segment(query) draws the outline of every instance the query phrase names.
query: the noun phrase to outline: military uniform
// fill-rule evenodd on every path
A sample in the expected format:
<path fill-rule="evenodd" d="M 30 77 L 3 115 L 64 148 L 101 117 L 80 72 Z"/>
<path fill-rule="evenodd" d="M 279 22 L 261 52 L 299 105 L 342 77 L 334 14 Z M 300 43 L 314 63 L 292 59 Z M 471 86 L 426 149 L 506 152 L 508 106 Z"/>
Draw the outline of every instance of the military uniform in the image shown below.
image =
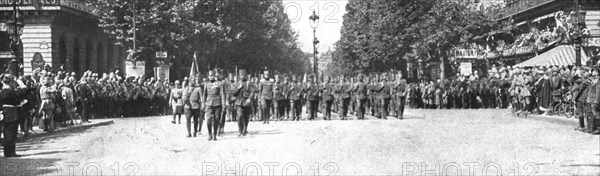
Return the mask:
<path fill-rule="evenodd" d="M 596 122 L 600 117 L 600 110 L 598 105 L 600 102 L 600 81 L 597 80 L 600 78 L 592 78 L 596 80 L 590 84 L 588 88 L 587 99 L 586 103 L 588 104 L 587 109 L 588 107 L 587 113 L 588 127 L 586 131 L 586 132 L 591 133 L 597 134 L 600 133 L 600 131 L 598 131 Z"/>
<path fill-rule="evenodd" d="M 405 102 L 406 94 L 407 84 L 405 79 L 400 79 L 398 80 L 397 80 L 394 91 L 394 96 L 395 96 L 394 100 L 396 100 L 394 102 L 396 109 L 395 108 L 397 118 L 402 119 L 403 117 L 404 110 L 405 106 Z"/>
<path fill-rule="evenodd" d="M 232 86 L 236 88 L 232 95 L 236 97 L 235 105 L 236 105 L 238 123 L 239 135 L 246 136 L 247 132 L 251 110 L 253 93 L 254 93 L 250 84 L 246 81 L 242 80 Z"/>
<path fill-rule="evenodd" d="M 188 133 L 188 137 L 196 137 L 198 132 L 201 132 L 201 126 L 203 122 L 204 117 L 200 115 L 200 109 L 202 106 L 202 89 L 199 87 L 189 86 L 185 88 L 184 93 L 183 99 L 186 118 L 186 125 Z M 191 125 L 193 120 L 193 126 Z"/>
<path fill-rule="evenodd" d="M 91 106 L 90 103 L 91 97 L 91 93 L 89 85 L 86 80 L 81 82 L 76 88 L 78 99 L 80 103 L 81 108 L 80 115 L 82 119 L 82 122 L 90 122 L 87 120 L 91 117 L 90 110 Z"/>
<path fill-rule="evenodd" d="M 302 88 L 300 83 L 290 83 L 288 94 L 289 99 L 290 103 L 292 117 L 292 121 L 296 120 L 300 120 L 301 116 L 302 108 Z"/>
<path fill-rule="evenodd" d="M 378 117 L 380 118 L 387 119 L 388 113 L 388 109 L 391 98 L 391 88 L 389 84 L 387 82 L 383 81 L 377 86 L 379 86 L 376 90 L 378 97 L 379 107 L 380 109 L 379 110 Z"/>
<path fill-rule="evenodd" d="M 349 104 L 351 100 L 351 85 L 347 83 L 339 83 L 336 89 L 338 101 L 339 105 L 338 104 L 339 110 L 339 116 L 340 114 L 342 120 L 346 120 L 347 115 L 349 107 Z"/>
<path fill-rule="evenodd" d="M 207 121 L 207 126 L 209 133 L 209 140 L 217 140 L 217 136 L 220 130 L 219 127 L 219 118 L 221 115 L 223 104 L 225 104 L 225 100 L 223 99 L 224 95 L 224 91 L 225 89 L 222 82 L 214 80 L 205 84 L 205 101 L 204 105 L 205 109 L 205 118 Z"/>
<path fill-rule="evenodd" d="M 318 85 L 316 83 L 312 82 L 313 83 L 307 83 L 304 89 L 304 93 L 308 102 L 309 120 L 314 120 L 316 117 L 317 119 L 317 111 L 319 99 L 320 95 L 319 96 L 320 90 L 320 89 Z"/>
<path fill-rule="evenodd" d="M 324 105 L 323 110 L 324 108 L 324 119 L 327 120 L 331 120 L 331 113 L 332 107 L 334 100 L 334 84 L 332 83 L 324 83 L 322 87 L 321 86 L 323 105 Z"/>
<path fill-rule="evenodd" d="M 365 106 L 368 100 L 368 85 L 365 83 L 361 81 L 355 83 L 353 90 L 353 91 L 356 96 L 357 107 L 358 119 L 364 120 L 365 112 Z"/>
<path fill-rule="evenodd" d="M 222 97 L 224 102 L 222 110 L 220 115 L 219 122 L 219 135 L 222 135 L 224 132 L 225 121 L 231 121 L 232 116 L 230 115 L 233 115 L 235 110 L 234 107 L 235 101 L 235 97 L 232 96 L 231 84 L 233 84 L 228 80 L 218 80 L 223 86 L 223 94 L 224 96 Z"/>
<path fill-rule="evenodd" d="M 285 105 L 287 84 L 286 84 L 282 82 L 277 82 L 272 85 L 274 85 L 273 92 L 274 96 L 273 101 L 275 113 L 274 115 L 276 120 L 282 120 L 283 117 L 285 113 Z"/>
<path fill-rule="evenodd" d="M 16 90 L 12 88 L 8 85 L 4 85 L 0 84 L 0 87 L 3 87 L 0 96 L 0 104 L 2 104 L 2 112 L 4 119 L 2 120 L 4 127 L 3 131 L 4 137 L 3 145 L 4 157 L 19 157 L 16 153 L 16 143 L 20 119 L 19 112 L 21 109 L 21 101 L 25 99 L 28 93 L 24 90 Z"/>
<path fill-rule="evenodd" d="M 259 89 L 260 89 L 259 99 L 261 108 L 261 113 L 262 119 L 264 124 L 269 124 L 270 112 L 272 106 L 273 94 L 273 84 L 270 80 L 266 79 L 260 83 Z"/>

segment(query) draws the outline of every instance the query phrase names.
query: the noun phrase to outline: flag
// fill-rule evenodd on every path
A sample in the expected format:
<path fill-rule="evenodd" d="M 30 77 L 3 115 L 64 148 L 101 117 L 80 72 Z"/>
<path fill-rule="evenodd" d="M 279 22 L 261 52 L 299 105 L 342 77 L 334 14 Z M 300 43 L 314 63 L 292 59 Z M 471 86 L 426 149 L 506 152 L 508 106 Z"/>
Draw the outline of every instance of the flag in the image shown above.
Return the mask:
<path fill-rule="evenodd" d="M 190 68 L 190 73 L 189 78 L 190 82 L 196 80 L 196 76 L 198 72 L 198 67 L 196 55 L 196 51 L 193 56 L 193 60 L 192 65 Z"/>
<path fill-rule="evenodd" d="M 303 79 L 303 83 L 306 83 L 307 81 L 307 73 L 305 73 Z"/>

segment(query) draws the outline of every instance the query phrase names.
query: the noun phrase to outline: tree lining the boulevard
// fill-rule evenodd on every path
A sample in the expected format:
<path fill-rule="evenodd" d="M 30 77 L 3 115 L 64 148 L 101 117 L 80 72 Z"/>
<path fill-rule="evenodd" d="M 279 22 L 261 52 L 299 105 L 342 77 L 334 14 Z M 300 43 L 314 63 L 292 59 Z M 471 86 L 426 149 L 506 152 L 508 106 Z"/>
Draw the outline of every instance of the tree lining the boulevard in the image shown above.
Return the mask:
<path fill-rule="evenodd" d="M 341 38 L 337 43 L 333 58 L 335 64 L 332 65 L 336 74 L 378 73 L 393 70 L 402 70 L 406 76 L 407 63 L 416 63 L 420 58 L 424 63 L 439 62 L 448 62 L 452 49 L 458 46 L 463 46 L 473 42 L 474 37 L 505 27 L 507 23 L 499 23 L 495 20 L 500 17 L 500 7 L 496 5 L 484 6 L 475 5 L 469 0 L 384 0 L 372 1 L 350 0 L 346 7 L 347 12 L 343 17 L 343 26 L 341 30 Z"/>
<path fill-rule="evenodd" d="M 93 7 L 99 18 L 99 26 L 119 43 L 130 48 L 133 44 L 133 26 L 134 10 L 136 15 L 136 59 L 147 61 L 146 66 L 147 73 L 152 72 L 152 67 L 157 60 L 154 56 L 155 51 L 167 51 L 172 59 L 172 72 L 178 80 L 189 74 L 189 67 L 195 52 L 200 65 L 200 69 L 204 74 L 208 69 L 221 68 L 228 72 L 234 72 L 236 67 L 247 69 L 251 73 L 255 74 L 266 68 L 283 73 L 304 73 L 304 66 L 307 58 L 301 50 L 297 40 L 298 35 L 292 30 L 289 18 L 284 12 L 282 0 L 264 0 L 242 1 L 216 0 L 175 0 L 171 1 L 153 0 L 88 0 L 87 4 Z"/>

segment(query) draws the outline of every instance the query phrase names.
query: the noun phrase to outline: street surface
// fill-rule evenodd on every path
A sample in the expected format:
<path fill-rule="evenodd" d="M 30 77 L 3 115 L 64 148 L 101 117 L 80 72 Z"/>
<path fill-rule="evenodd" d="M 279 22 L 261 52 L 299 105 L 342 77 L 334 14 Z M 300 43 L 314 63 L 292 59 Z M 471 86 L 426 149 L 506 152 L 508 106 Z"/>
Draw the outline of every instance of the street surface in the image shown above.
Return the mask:
<path fill-rule="evenodd" d="M 258 122 L 250 122 L 248 137 L 238 137 L 236 123 L 226 123 L 226 134 L 217 141 L 207 141 L 206 126 L 203 124 L 202 135 L 195 138 L 186 138 L 187 132 L 184 124 L 171 124 L 171 117 L 157 117 L 114 119 L 114 124 L 62 132 L 29 140 L 17 144 L 17 153 L 25 156 L 15 159 L 0 158 L 0 175 L 26 174 L 75 175 L 133 175 L 198 175 L 203 174 L 294 175 L 298 174 L 309 175 L 387 175 L 391 174 L 418 175 L 497 175 L 600 175 L 600 137 L 575 131 L 573 126 L 545 121 L 519 118 L 511 115 L 508 110 L 422 110 L 408 109 L 408 119 L 400 120 L 390 117 L 387 121 L 369 117 L 365 120 L 331 121 L 272 122 L 268 126 Z"/>

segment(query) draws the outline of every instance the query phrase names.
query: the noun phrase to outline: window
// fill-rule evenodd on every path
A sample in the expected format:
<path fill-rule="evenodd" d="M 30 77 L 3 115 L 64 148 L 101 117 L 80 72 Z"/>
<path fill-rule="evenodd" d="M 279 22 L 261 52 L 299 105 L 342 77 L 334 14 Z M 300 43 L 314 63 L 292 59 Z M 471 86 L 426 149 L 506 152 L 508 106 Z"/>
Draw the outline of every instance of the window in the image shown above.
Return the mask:
<path fill-rule="evenodd" d="M 11 51 L 10 46 L 11 39 L 9 34 L 7 33 L 9 32 L 0 31 L 0 52 L 7 52 Z"/>

